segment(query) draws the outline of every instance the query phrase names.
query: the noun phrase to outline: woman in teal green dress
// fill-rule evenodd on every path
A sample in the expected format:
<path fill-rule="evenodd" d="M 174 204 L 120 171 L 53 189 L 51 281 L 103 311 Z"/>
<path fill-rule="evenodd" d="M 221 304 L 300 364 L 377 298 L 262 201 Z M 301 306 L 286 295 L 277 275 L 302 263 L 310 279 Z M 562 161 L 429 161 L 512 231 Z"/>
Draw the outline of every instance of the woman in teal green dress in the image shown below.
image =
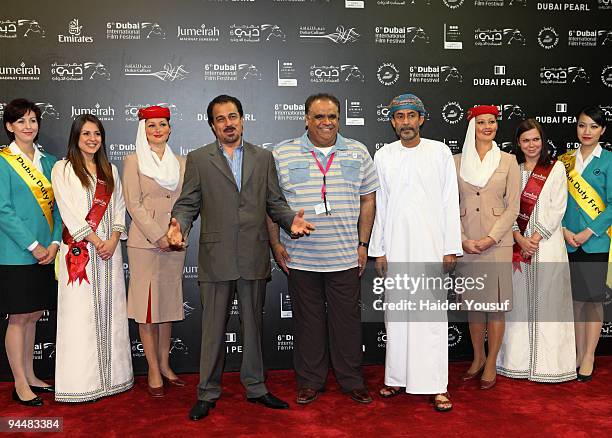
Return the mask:
<path fill-rule="evenodd" d="M 36 325 L 44 310 L 55 310 L 57 300 L 57 284 L 54 273 L 54 262 L 61 238 L 62 225 L 51 186 L 51 170 L 57 159 L 52 155 L 43 151 L 37 143 L 41 116 L 40 110 L 33 102 L 23 99 L 15 99 L 4 107 L 3 122 L 10 144 L 0 150 L 0 240 L 0 314 L 9 315 L 5 341 L 7 355 L 15 383 L 12 395 L 13 400 L 27 406 L 41 406 L 43 401 L 36 393 L 53 392 L 53 387 L 36 377 L 33 368 L 33 354 Z"/>
<path fill-rule="evenodd" d="M 578 380 L 584 382 L 592 379 L 596 349 L 602 328 L 603 318 L 603 303 L 610 292 L 606 280 L 610 247 L 610 239 L 608 231 L 612 225 L 612 153 L 603 149 L 599 142 L 606 129 L 606 117 L 602 109 L 596 106 L 583 108 L 579 114 L 577 124 L 577 134 L 580 145 L 576 151 L 571 151 L 558 158 L 566 167 L 569 193 L 566 212 L 562 223 L 569 258 L 572 290 L 574 305 L 574 320 L 578 376 Z"/>

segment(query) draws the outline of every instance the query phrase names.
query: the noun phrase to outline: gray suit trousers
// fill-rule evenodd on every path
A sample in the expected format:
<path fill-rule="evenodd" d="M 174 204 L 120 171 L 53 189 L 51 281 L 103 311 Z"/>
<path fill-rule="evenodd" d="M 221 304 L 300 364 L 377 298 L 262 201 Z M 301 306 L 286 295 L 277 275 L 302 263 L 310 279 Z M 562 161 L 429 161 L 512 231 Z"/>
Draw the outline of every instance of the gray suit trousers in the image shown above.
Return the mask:
<path fill-rule="evenodd" d="M 239 278 L 238 280 L 211 282 L 199 282 L 202 306 L 202 331 L 200 365 L 200 381 L 198 387 L 198 400 L 213 401 L 219 398 L 221 394 L 221 380 L 223 372 L 225 357 L 225 331 L 235 290 L 238 297 L 243 345 L 243 354 L 240 375 L 240 379 L 246 390 L 247 398 L 256 398 L 268 393 L 265 384 L 261 339 L 262 339 L 262 313 L 265 294 L 266 280 L 246 280 Z"/>

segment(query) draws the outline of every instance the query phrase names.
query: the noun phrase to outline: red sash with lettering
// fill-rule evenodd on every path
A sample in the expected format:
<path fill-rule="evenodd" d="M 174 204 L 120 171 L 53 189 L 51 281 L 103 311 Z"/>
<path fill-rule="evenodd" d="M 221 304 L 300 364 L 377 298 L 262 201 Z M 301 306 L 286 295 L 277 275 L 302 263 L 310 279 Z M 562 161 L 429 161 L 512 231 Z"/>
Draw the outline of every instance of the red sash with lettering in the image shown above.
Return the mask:
<path fill-rule="evenodd" d="M 520 210 L 517 218 L 517 222 L 521 235 L 525 232 L 527 226 L 543 187 L 556 161 L 553 161 L 550 165 L 545 167 L 538 164 L 533 170 L 521 195 L 520 202 Z M 522 256 L 520 246 L 516 242 L 513 246 L 513 269 L 521 271 L 520 262 L 531 263 L 531 257 L 526 258 Z"/>
<path fill-rule="evenodd" d="M 75 242 L 65 225 L 62 234 L 62 238 L 64 243 L 69 246 L 68 252 L 66 255 L 66 262 L 68 273 L 68 285 L 78 279 L 80 285 L 83 280 L 89 282 L 86 272 L 86 266 L 89 261 L 89 253 L 87 247 L 88 242 L 84 239 L 79 242 Z M 97 179 L 93 202 L 92 206 L 85 219 L 94 232 L 95 232 L 108 206 L 112 193 L 107 192 L 107 187 L 104 181 Z M 100 174 L 100 170 L 96 173 Z"/>

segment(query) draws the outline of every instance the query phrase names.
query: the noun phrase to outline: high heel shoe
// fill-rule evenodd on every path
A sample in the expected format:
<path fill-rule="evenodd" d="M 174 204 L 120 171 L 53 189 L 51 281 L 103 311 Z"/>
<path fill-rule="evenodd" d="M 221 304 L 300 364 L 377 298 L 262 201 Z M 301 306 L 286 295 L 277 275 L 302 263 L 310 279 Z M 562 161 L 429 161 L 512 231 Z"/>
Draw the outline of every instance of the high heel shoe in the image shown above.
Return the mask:
<path fill-rule="evenodd" d="M 179 378 L 171 379 L 162 374 L 162 379 L 172 385 L 179 387 L 183 387 L 187 385 L 187 383 L 183 380 Z"/>
<path fill-rule="evenodd" d="M 14 388 L 12 393 L 12 397 L 14 401 L 16 401 L 25 406 L 36 407 L 43 406 L 43 399 L 38 396 L 30 400 L 21 400 L 15 388 Z"/>
<path fill-rule="evenodd" d="M 480 389 L 483 390 L 488 390 L 493 388 L 496 384 L 496 376 L 491 380 L 487 380 L 481 379 L 480 382 Z"/>
<path fill-rule="evenodd" d="M 464 373 L 461 377 L 463 381 L 467 381 L 471 380 L 475 378 L 483 371 L 486 361 L 481 364 L 478 370 L 473 373 L 471 373 L 468 371 Z"/>
<path fill-rule="evenodd" d="M 577 377 L 577 381 L 582 382 L 587 382 L 592 380 L 592 376 L 594 372 L 595 368 L 595 364 L 593 364 L 593 367 L 590 375 L 584 375 L 579 373 L 579 369 L 578 367 Z"/>

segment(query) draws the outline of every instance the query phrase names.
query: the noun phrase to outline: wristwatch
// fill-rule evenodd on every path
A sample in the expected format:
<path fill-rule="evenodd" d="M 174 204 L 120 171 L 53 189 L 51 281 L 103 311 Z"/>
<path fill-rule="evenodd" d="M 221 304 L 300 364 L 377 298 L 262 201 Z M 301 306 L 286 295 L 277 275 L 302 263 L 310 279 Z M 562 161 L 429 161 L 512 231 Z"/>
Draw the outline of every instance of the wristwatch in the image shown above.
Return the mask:
<path fill-rule="evenodd" d="M 369 243 L 367 242 L 365 242 L 359 241 L 358 246 L 361 246 L 367 248 L 369 247 Z"/>

